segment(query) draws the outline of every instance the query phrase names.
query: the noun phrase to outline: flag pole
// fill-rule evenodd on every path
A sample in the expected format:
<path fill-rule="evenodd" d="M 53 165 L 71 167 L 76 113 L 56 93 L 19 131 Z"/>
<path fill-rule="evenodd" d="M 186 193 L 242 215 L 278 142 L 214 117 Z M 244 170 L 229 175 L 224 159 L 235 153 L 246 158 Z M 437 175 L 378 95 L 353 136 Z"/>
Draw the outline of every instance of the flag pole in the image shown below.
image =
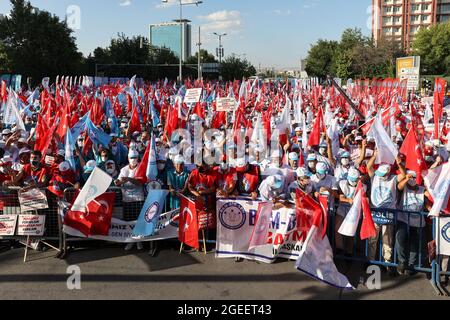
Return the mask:
<path fill-rule="evenodd" d="M 202 232 L 203 240 L 203 247 L 205 255 L 207 255 L 206 246 L 205 232 L 203 228 Z"/>

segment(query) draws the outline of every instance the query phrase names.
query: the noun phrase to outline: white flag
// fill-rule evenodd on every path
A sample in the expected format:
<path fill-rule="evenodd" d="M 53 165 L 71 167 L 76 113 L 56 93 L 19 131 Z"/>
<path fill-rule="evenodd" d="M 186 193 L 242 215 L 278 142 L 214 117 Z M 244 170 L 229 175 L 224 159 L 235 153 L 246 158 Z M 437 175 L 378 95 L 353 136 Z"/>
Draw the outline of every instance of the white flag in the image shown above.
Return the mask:
<path fill-rule="evenodd" d="M 434 202 L 433 206 L 429 213 L 429 216 L 438 217 L 441 211 L 447 207 L 448 203 L 450 194 L 449 190 L 450 182 L 450 163 L 445 163 L 440 170 L 441 171 L 436 183 L 434 187 L 433 185 L 429 190 L 432 189 L 432 195 Z M 431 171 L 427 176 L 434 174 Z"/>
<path fill-rule="evenodd" d="M 79 194 L 72 207 L 71 211 L 85 212 L 85 209 L 88 204 L 99 196 L 105 193 L 111 184 L 112 180 L 112 177 L 100 169 L 96 167 L 93 171 Z"/>
<path fill-rule="evenodd" d="M 361 215 L 362 203 L 362 195 L 360 190 L 354 199 L 353 204 L 346 216 L 338 232 L 345 236 L 354 237 L 356 233 L 360 219 Z"/>
<path fill-rule="evenodd" d="M 376 117 L 371 129 L 367 135 L 374 138 L 378 152 L 376 162 L 377 165 L 382 163 L 389 164 L 395 164 L 395 160 L 398 155 L 398 150 L 391 140 L 385 129 L 383 125 L 381 116 L 381 112 L 379 112 Z"/>
<path fill-rule="evenodd" d="M 353 290 L 354 288 L 349 282 L 347 278 L 338 271 L 334 263 L 332 250 L 327 235 L 324 239 L 317 231 L 317 227 L 313 225 L 309 232 L 306 240 L 299 255 L 299 257 L 296 263 L 296 268 L 313 278 L 323 282 L 329 285 L 340 289 Z"/>

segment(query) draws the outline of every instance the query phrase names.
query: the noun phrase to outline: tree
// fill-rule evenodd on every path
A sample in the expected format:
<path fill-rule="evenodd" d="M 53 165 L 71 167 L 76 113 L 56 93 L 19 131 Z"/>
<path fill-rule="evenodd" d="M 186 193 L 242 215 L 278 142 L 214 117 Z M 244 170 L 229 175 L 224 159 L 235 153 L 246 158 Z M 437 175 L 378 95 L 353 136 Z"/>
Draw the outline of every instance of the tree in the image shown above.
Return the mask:
<path fill-rule="evenodd" d="M 437 24 L 428 28 L 421 28 L 417 34 L 412 46 L 414 55 L 420 55 L 422 68 L 428 74 L 450 74 L 450 22 L 444 23 Z"/>
<path fill-rule="evenodd" d="M 223 60 L 221 68 L 222 70 L 222 76 L 224 81 L 240 80 L 243 78 L 248 78 L 248 77 L 256 75 L 256 69 L 249 61 L 245 59 L 243 60 L 238 57 L 234 55 L 231 55 Z"/>
<path fill-rule="evenodd" d="M 66 22 L 60 21 L 59 18 L 45 11 L 35 10 L 28 1 L 22 0 L 11 0 L 12 8 L 10 15 L 0 20 L 0 42 L 4 47 L 4 54 L 8 59 L 8 67 L 13 71 L 21 74 L 25 76 L 32 76 L 34 84 L 40 82 L 41 78 L 47 76 L 54 77 L 65 74 L 76 74 L 80 67 L 83 59 L 83 55 L 79 52 L 75 43 L 75 39 L 72 35 L 72 30 L 68 28 Z"/>
<path fill-rule="evenodd" d="M 11 61 L 9 61 L 3 44 L 1 42 L 0 45 L 0 72 L 1 70 L 6 71 L 8 68 L 9 70 L 10 62 Z"/>
<path fill-rule="evenodd" d="M 308 57 L 306 59 L 306 65 L 305 69 L 310 76 L 314 76 L 324 78 L 329 74 L 335 74 L 335 59 L 336 53 L 338 46 L 338 42 L 334 41 L 330 41 L 319 39 L 317 43 L 311 47 L 308 53 Z"/>
<path fill-rule="evenodd" d="M 335 66 L 336 76 L 345 79 L 353 78 L 355 76 L 353 68 L 353 60 L 354 48 L 358 46 L 364 46 L 370 43 L 368 38 L 363 36 L 361 29 L 358 28 L 350 29 L 351 28 L 344 30 L 344 31 L 341 37 L 341 40 L 336 51 Z"/>
<path fill-rule="evenodd" d="M 213 54 L 209 53 L 207 50 L 201 49 L 201 59 L 202 63 L 216 63 L 218 62 Z M 198 64 L 198 52 L 196 52 L 194 56 L 189 57 L 186 62 L 186 64 Z"/>

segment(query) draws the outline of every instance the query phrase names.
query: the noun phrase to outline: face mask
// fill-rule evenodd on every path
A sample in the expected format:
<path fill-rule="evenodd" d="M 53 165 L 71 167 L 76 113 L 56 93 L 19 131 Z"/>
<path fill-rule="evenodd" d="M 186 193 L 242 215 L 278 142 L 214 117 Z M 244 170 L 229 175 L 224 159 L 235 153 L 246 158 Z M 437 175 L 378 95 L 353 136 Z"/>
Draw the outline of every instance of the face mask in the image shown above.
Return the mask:
<path fill-rule="evenodd" d="M 137 166 L 138 162 L 138 159 L 130 159 L 129 162 L 129 164 L 133 167 Z"/>
<path fill-rule="evenodd" d="M 115 169 L 113 168 L 107 168 L 106 171 L 109 175 L 113 175 L 115 173 Z"/>
<path fill-rule="evenodd" d="M 325 179 L 326 175 L 327 174 L 321 174 L 317 173 L 317 178 L 318 176 L 319 180 L 321 180 Z"/>
<path fill-rule="evenodd" d="M 341 164 L 344 166 L 348 166 L 350 164 L 350 160 L 346 158 L 345 158 L 341 160 Z"/>
<path fill-rule="evenodd" d="M 414 187 L 417 185 L 417 181 L 415 180 L 409 180 L 408 183 L 409 186 Z"/>
<path fill-rule="evenodd" d="M 315 169 L 315 165 L 316 166 L 314 162 L 308 162 L 308 167 L 311 169 Z"/>
<path fill-rule="evenodd" d="M 165 164 L 158 164 L 157 167 L 159 171 L 161 171 L 165 169 Z"/>
<path fill-rule="evenodd" d="M 102 162 L 106 162 L 108 159 L 108 157 L 106 157 L 102 156 L 101 159 Z"/>
<path fill-rule="evenodd" d="M 77 141 L 77 144 L 79 148 L 83 148 L 84 146 L 84 142 L 82 141 Z"/>
<path fill-rule="evenodd" d="M 325 156 L 326 154 L 327 149 L 323 148 L 320 148 L 319 151 L 320 155 Z"/>
<path fill-rule="evenodd" d="M 357 181 L 352 181 L 348 180 L 349 185 L 353 187 L 356 187 L 357 185 Z"/>

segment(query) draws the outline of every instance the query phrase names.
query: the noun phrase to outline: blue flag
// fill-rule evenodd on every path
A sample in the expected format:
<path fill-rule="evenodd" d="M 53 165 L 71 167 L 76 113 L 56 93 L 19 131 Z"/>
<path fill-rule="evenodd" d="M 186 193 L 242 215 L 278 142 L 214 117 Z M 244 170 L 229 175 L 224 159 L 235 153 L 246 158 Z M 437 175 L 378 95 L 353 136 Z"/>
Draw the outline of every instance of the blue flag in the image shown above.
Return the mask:
<path fill-rule="evenodd" d="M 66 136 L 65 147 L 65 160 L 70 163 L 71 169 L 76 170 L 76 166 L 73 152 L 75 144 L 75 140 L 72 135 L 71 130 L 67 130 Z"/>
<path fill-rule="evenodd" d="M 81 132 L 86 130 L 86 123 L 90 116 L 90 111 L 84 115 L 73 127 L 71 130 L 71 133 L 73 137 L 78 137 L 81 133 Z"/>
<path fill-rule="evenodd" d="M 97 128 L 91 120 L 89 117 L 86 122 L 86 126 L 87 132 L 92 142 L 98 145 L 103 145 L 101 146 L 107 147 L 112 139 L 112 137 L 104 132 Z"/>
<path fill-rule="evenodd" d="M 143 238 L 148 237 L 154 235 L 163 209 L 165 204 L 166 198 L 168 194 L 168 190 L 151 190 L 148 195 L 140 214 L 135 226 L 133 230 L 133 238 Z"/>
<path fill-rule="evenodd" d="M 104 103 L 104 107 L 105 113 L 108 118 L 112 120 L 111 127 L 111 133 L 118 134 L 119 134 L 119 127 L 117 118 L 113 109 L 109 98 L 106 98 Z"/>
<path fill-rule="evenodd" d="M 153 128 L 156 128 L 160 122 L 160 119 L 158 113 L 155 109 L 153 99 L 150 103 L 150 113 L 152 117 L 152 122 Z"/>

